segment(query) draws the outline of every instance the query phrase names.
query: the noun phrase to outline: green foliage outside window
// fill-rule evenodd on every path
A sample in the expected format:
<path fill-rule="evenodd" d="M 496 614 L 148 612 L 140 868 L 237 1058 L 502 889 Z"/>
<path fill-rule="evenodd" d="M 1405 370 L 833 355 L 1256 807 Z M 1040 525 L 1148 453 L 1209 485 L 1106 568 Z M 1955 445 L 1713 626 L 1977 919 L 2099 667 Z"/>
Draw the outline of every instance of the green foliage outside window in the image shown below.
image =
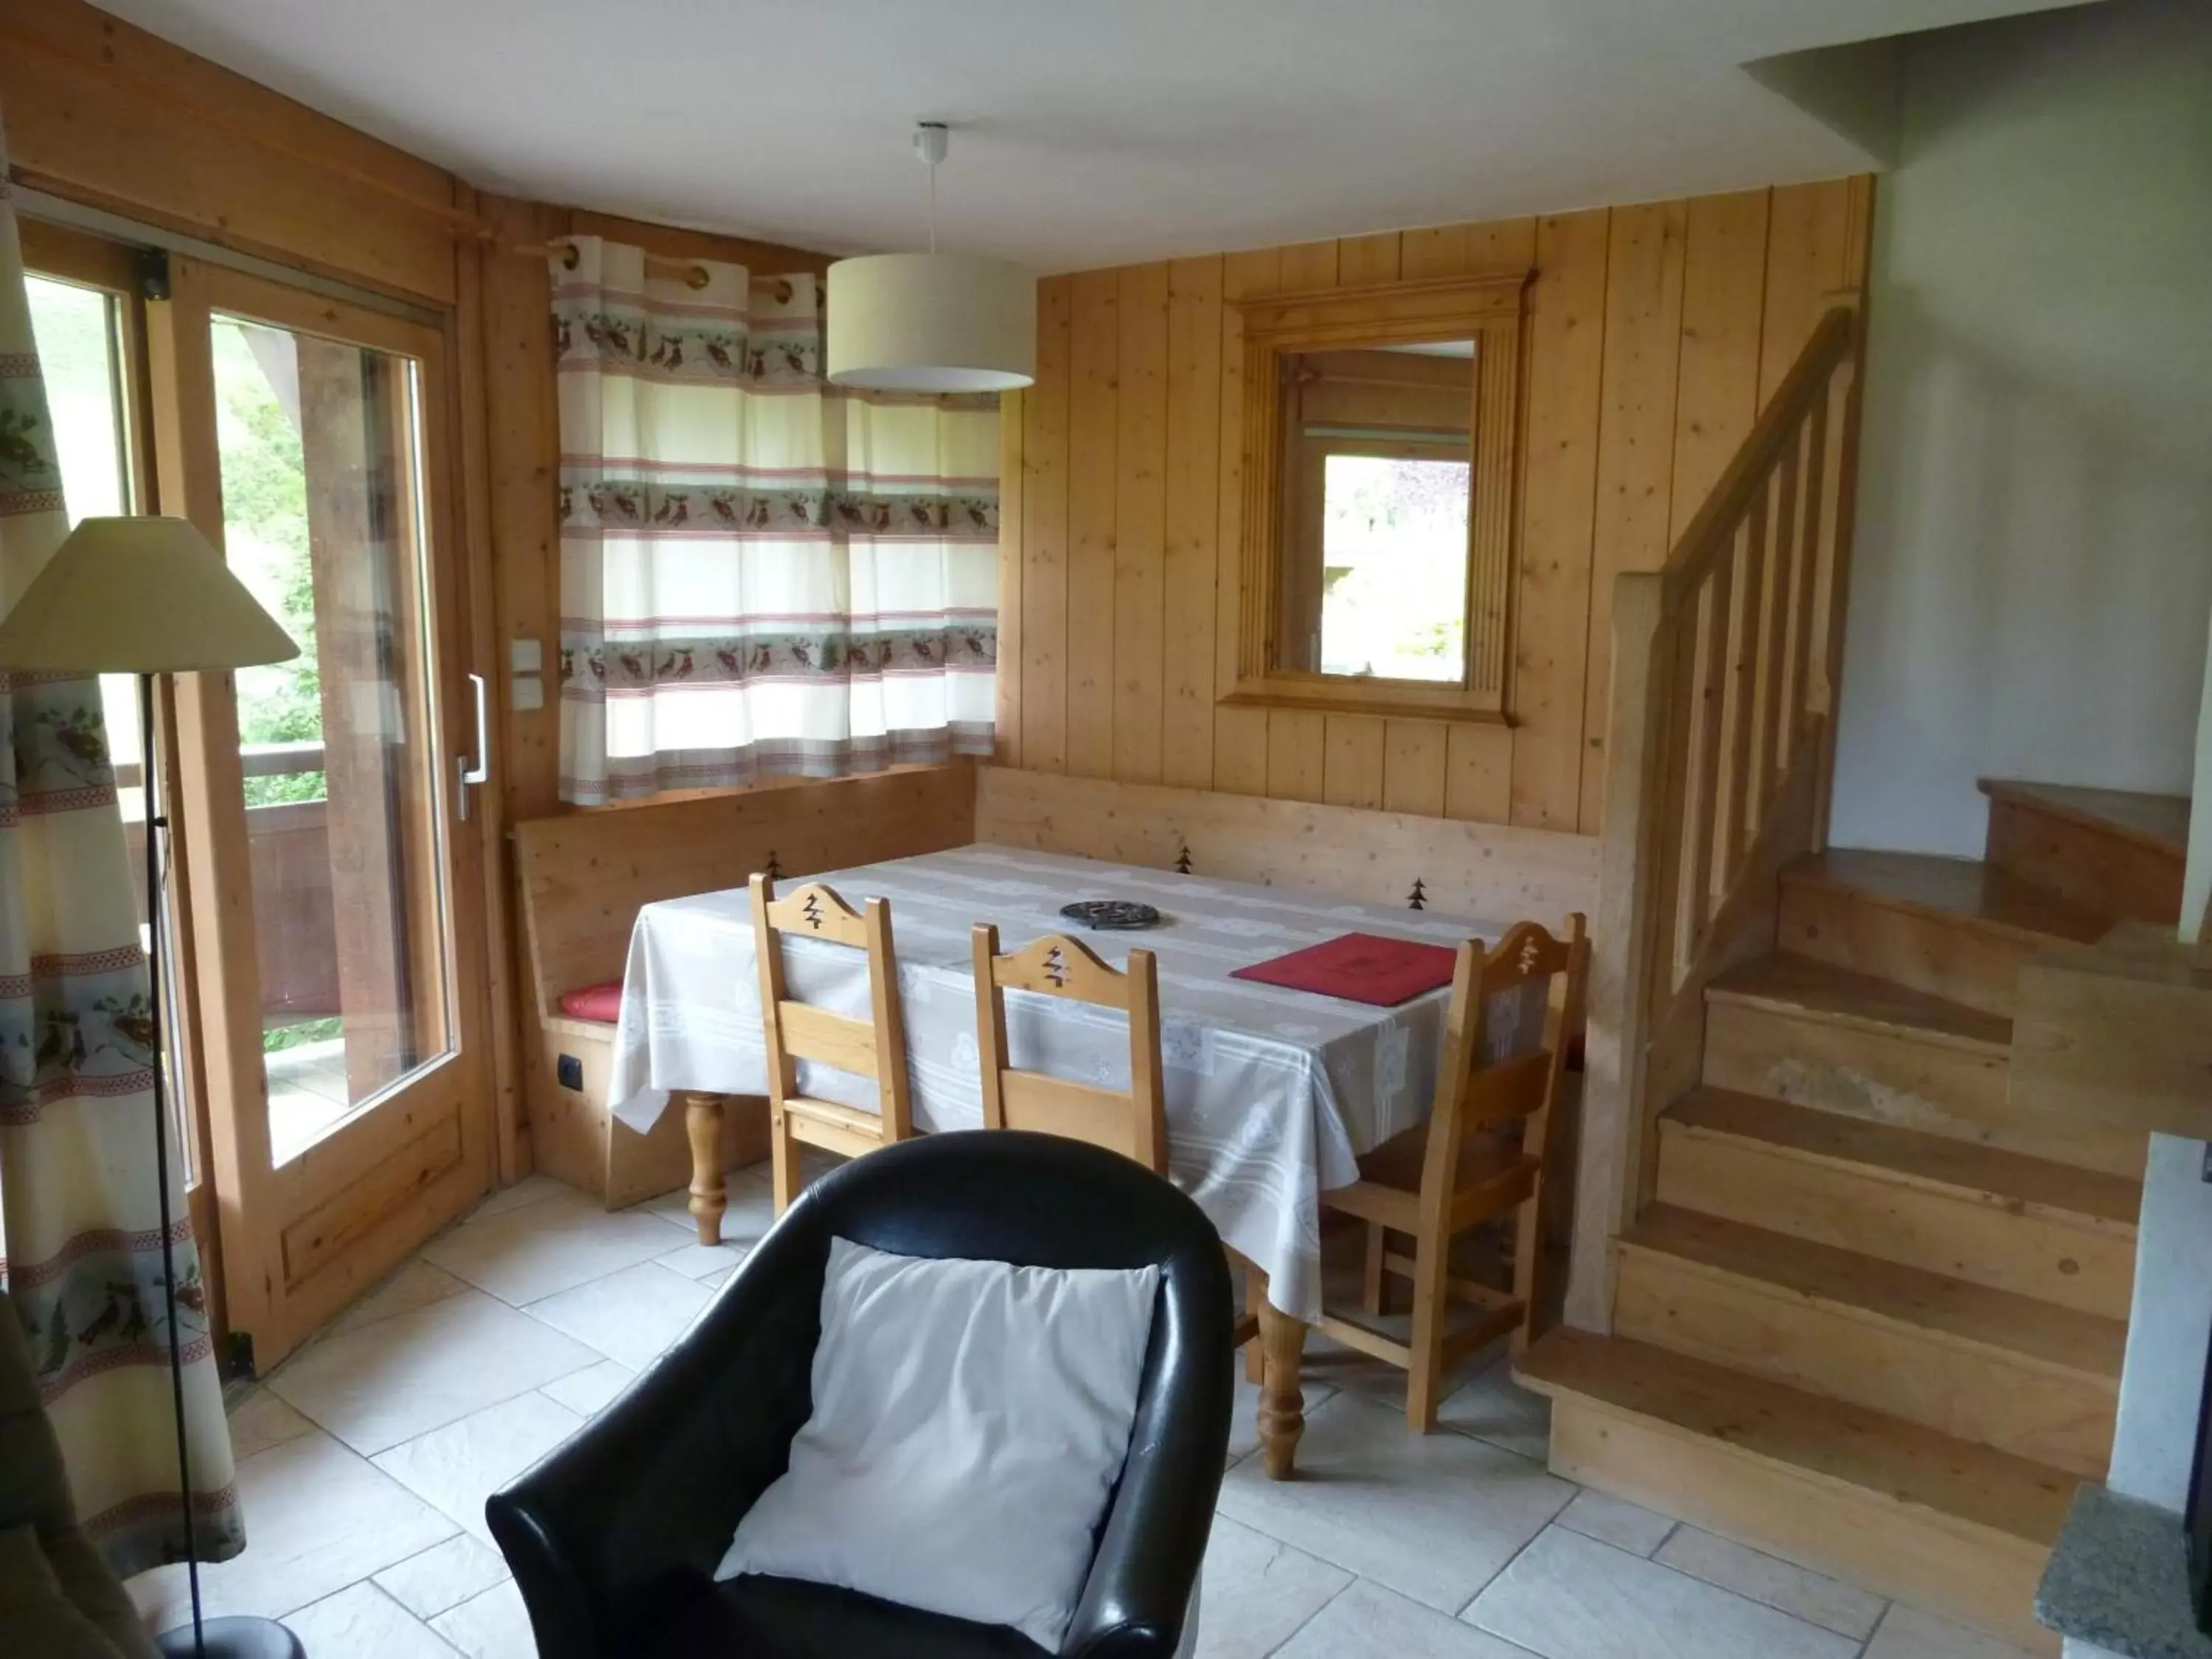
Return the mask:
<path fill-rule="evenodd" d="M 219 398 L 218 429 L 227 542 L 232 563 L 301 647 L 301 655 L 289 662 L 245 671 L 237 675 L 240 739 L 242 745 L 316 740 L 323 737 L 307 502 L 306 465 L 300 434 L 249 343 L 246 326 L 219 320 L 213 334 Z M 246 778 L 244 787 L 248 807 L 325 798 L 325 775 L 319 771 Z M 275 350 L 289 356 L 290 340 L 271 333 Z"/>

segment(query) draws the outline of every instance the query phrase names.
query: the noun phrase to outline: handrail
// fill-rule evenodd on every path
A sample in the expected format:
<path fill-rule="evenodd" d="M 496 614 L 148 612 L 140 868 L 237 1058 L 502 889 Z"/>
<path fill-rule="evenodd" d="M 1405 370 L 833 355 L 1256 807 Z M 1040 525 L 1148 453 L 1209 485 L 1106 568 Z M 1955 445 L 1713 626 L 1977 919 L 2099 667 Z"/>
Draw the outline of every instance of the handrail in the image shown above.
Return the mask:
<path fill-rule="evenodd" d="M 1616 577 L 1598 904 L 1590 977 L 1583 1133 L 1567 1319 L 1589 1330 L 1611 1328 L 1612 1244 L 1654 1188 L 1656 1113 L 1696 1082 L 1702 1054 L 1704 986 L 1731 963 L 1771 945 L 1773 889 L 1782 863 L 1820 844 L 1830 766 L 1863 340 L 1855 308 L 1839 305 L 1824 314 L 1659 570 Z"/>
<path fill-rule="evenodd" d="M 1673 547 L 1662 568 L 1667 574 L 1689 583 L 1702 580 L 1750 506 L 1755 491 L 1773 469 L 1782 450 L 1804 422 L 1816 398 L 1824 397 L 1836 368 L 1852 353 L 1856 318 L 1852 308 L 1838 306 L 1824 313 L 1792 366 L 1760 413 L 1753 427 Z"/>
<path fill-rule="evenodd" d="M 246 777 L 291 775 L 323 770 L 325 767 L 325 744 L 319 738 L 240 744 L 241 773 Z M 136 788 L 140 781 L 140 763 L 134 759 L 117 758 L 113 765 L 114 781 L 118 788 Z"/>

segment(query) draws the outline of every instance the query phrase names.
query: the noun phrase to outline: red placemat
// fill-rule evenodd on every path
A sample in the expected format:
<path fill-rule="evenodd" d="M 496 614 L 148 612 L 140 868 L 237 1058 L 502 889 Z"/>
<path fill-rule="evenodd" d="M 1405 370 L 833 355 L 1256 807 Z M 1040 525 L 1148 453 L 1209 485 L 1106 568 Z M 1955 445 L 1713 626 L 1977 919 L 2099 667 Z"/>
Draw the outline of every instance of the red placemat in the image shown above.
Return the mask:
<path fill-rule="evenodd" d="M 1457 953 L 1449 947 L 1377 935 L 1354 933 L 1233 971 L 1231 977 L 1295 988 L 1378 1006 L 1393 1006 L 1452 982 Z"/>

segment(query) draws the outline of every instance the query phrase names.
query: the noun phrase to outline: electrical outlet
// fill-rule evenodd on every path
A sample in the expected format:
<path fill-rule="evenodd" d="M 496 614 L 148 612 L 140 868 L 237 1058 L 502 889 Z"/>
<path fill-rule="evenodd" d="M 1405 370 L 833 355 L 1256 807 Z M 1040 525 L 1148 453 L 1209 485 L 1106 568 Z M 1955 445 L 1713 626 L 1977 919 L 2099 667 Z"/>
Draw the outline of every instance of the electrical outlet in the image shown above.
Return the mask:
<path fill-rule="evenodd" d="M 556 1061 L 556 1079 L 560 1087 L 580 1092 L 584 1086 L 583 1071 L 580 1059 L 576 1056 L 564 1054 L 558 1056 Z"/>
<path fill-rule="evenodd" d="M 512 677 L 509 686 L 509 708 L 515 712 L 533 712 L 542 709 L 544 704 L 543 680 L 534 673 Z"/>

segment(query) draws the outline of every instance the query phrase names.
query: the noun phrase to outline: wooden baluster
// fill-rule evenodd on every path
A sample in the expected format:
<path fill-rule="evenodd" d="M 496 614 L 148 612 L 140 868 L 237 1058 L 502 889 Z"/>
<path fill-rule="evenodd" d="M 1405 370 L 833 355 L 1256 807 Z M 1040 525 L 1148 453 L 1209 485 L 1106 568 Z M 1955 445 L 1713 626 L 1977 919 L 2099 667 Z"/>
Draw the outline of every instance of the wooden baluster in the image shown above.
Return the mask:
<path fill-rule="evenodd" d="M 1656 648 L 1667 653 L 1668 693 L 1661 727 L 1663 736 L 1650 775 L 1657 785 L 1658 799 L 1651 805 L 1661 825 L 1655 850 L 1653 942 L 1647 958 L 1633 964 L 1655 1018 L 1671 998 L 1677 981 L 1678 944 L 1686 885 L 1685 875 L 1693 738 L 1698 706 L 1700 631 L 1694 592 L 1665 616 Z"/>
<path fill-rule="evenodd" d="M 1693 632 L 1668 613 L 1668 579 L 1656 572 L 1630 572 L 1616 579 L 1612 616 L 1612 684 L 1603 759 L 1606 778 L 1596 913 L 1593 929 L 1582 1128 L 1583 1158 L 1577 1186 L 1567 1317 L 1585 1329 L 1610 1328 L 1614 1261 L 1609 1242 L 1628 1225 L 1643 1198 L 1639 1182 L 1646 1127 L 1643 1110 L 1652 981 L 1667 977 L 1658 966 L 1672 945 L 1671 922 L 1662 899 L 1679 865 L 1679 822 L 1685 699 L 1679 636 Z"/>
<path fill-rule="evenodd" d="M 1800 594 L 1793 606 L 1793 635 L 1784 703 L 1786 710 L 1784 773 L 1794 771 L 1811 701 L 1810 664 L 1815 617 L 1819 611 L 1819 586 L 1822 575 L 1821 537 L 1822 507 L 1832 470 L 1828 441 L 1828 399 L 1815 399 L 1806 424 L 1803 450 L 1808 469 L 1802 491 L 1804 523 L 1800 556 Z"/>
<path fill-rule="evenodd" d="M 1742 529 L 1741 574 L 1731 621 L 1729 667 L 1724 696 L 1725 766 L 1715 798 L 1714 910 L 1725 896 L 1736 875 L 1742 851 L 1756 831 L 1756 817 L 1747 819 L 1753 789 L 1753 693 L 1759 682 L 1759 663 L 1768 565 L 1771 485 L 1764 481 L 1753 495 Z"/>
<path fill-rule="evenodd" d="M 1681 883 L 1669 994 L 1692 961 L 1712 911 L 1711 886 L 1724 708 L 1731 672 L 1729 648 L 1735 560 L 1723 556 L 1698 597 L 1696 629 L 1697 650 L 1694 686 L 1696 733 L 1691 743 L 1686 818 L 1682 821 L 1687 871 Z"/>
<path fill-rule="evenodd" d="M 1808 597 L 1798 568 L 1799 480 L 1805 456 L 1803 428 L 1785 451 L 1778 468 L 1765 623 L 1763 629 L 1752 748 L 1753 760 L 1752 790 L 1747 803 L 1747 835 L 1754 845 L 1763 826 L 1766 805 L 1775 793 L 1787 763 L 1788 732 L 1796 714 L 1784 703 L 1785 667 L 1790 642 L 1791 607 Z"/>

